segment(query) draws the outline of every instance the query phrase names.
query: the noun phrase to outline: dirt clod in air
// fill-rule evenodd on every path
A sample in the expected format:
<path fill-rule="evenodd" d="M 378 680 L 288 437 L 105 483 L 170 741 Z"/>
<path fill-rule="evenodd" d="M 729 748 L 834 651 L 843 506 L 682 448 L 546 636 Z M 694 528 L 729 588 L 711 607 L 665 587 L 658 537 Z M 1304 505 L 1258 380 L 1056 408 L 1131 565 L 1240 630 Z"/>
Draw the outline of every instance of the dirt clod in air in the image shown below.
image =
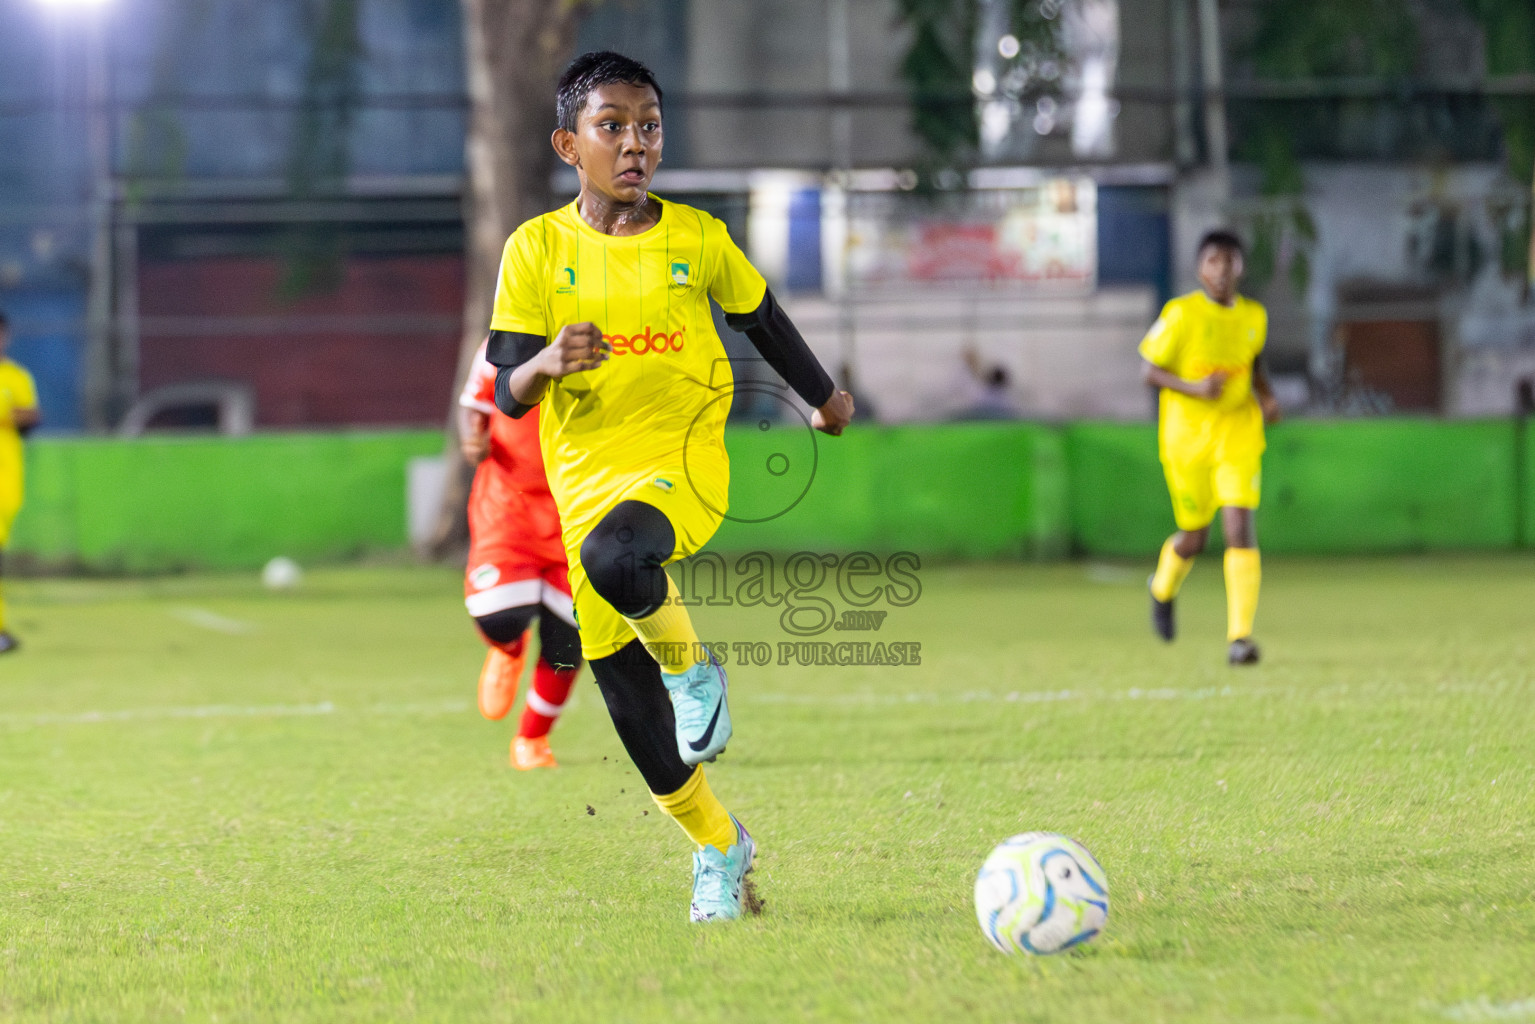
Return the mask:
<path fill-rule="evenodd" d="M 753 879 L 747 878 L 744 883 L 742 895 L 742 907 L 746 914 L 753 916 L 759 916 L 763 913 L 765 906 L 765 900 L 761 898 L 757 891 Z"/>

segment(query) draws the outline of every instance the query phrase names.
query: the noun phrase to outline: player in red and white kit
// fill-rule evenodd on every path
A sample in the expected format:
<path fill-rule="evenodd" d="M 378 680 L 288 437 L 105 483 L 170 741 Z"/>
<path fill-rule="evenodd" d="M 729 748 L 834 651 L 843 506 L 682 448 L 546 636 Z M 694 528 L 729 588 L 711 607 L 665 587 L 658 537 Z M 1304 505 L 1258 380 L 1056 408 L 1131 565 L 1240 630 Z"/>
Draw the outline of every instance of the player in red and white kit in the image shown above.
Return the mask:
<path fill-rule="evenodd" d="M 479 681 L 479 708 L 486 717 L 498 721 L 512 708 L 526 659 L 527 634 L 535 616 L 539 625 L 540 653 L 518 733 L 511 745 L 511 763 L 520 770 L 557 766 L 546 738 L 566 701 L 581 664 L 580 641 L 574 618 L 566 557 L 558 514 L 548 486 L 539 445 L 537 414 L 514 419 L 497 410 L 493 400 L 497 368 L 486 361 L 482 343 L 459 401 L 459 433 L 463 455 L 478 466 L 467 507 L 471 542 L 465 579 L 465 604 L 490 647 Z"/>

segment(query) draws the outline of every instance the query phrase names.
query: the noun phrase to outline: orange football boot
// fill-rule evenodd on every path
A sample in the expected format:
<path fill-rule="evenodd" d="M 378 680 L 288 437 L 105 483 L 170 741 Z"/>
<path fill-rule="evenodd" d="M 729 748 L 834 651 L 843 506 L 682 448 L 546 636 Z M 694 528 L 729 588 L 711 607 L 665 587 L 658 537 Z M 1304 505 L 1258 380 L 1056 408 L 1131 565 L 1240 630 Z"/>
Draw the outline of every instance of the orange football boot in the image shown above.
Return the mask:
<path fill-rule="evenodd" d="M 494 647 L 489 650 L 479 678 L 478 691 L 479 708 L 483 716 L 492 720 L 500 720 L 508 714 L 514 704 L 526 659 L 526 640 L 524 639 L 521 652 L 514 656 Z"/>
<path fill-rule="evenodd" d="M 558 763 L 550 749 L 547 736 L 530 738 L 519 736 L 513 740 L 511 748 L 511 763 L 516 769 L 525 771 L 540 768 L 558 768 Z"/>

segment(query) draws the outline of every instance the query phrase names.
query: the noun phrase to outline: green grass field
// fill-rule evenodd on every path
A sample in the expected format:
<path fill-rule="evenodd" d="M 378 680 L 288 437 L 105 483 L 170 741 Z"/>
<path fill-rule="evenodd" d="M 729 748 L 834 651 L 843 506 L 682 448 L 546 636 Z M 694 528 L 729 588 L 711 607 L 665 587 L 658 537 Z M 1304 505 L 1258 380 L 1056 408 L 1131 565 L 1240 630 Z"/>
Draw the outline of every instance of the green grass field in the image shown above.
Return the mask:
<path fill-rule="evenodd" d="M 1254 670 L 1225 667 L 1219 559 L 1203 560 L 1180 602 L 1181 642 L 1154 643 L 1145 624 L 1144 565 L 929 567 L 916 605 L 891 612 L 877 638 L 921 642 L 922 665 L 890 668 L 739 668 L 732 674 L 736 739 L 709 777 L 759 838 L 764 917 L 705 929 L 688 923 L 689 849 L 630 769 L 588 676 L 554 737 L 560 771 L 526 776 L 505 766 L 511 723 L 485 723 L 472 708 L 481 650 L 449 570 L 378 567 L 314 571 L 296 594 L 266 594 L 252 576 L 191 576 L 148 581 L 46 580 L 11 583 L 12 625 L 27 647 L 0 662 L 0 1020 L 872 1021 L 1354 1021 L 1535 1020 L 1535 558 L 1269 561 L 1259 623 L 1266 661 Z M 1005 958 L 984 943 L 970 903 L 975 870 L 996 840 L 1031 828 L 1064 831 L 1084 840 L 1107 869 L 1113 903 L 1108 930 L 1085 949 L 1052 959 Z M 711 608 L 697 614 L 705 639 L 779 641 L 775 611 Z"/>

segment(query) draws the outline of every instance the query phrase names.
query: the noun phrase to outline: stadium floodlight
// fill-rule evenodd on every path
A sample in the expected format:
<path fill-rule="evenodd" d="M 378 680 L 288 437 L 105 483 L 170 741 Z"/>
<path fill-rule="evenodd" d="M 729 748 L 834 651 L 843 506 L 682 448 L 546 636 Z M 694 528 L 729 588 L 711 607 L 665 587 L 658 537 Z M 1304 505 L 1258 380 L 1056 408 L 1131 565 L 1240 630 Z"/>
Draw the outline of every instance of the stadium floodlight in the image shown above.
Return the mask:
<path fill-rule="evenodd" d="M 89 341 L 87 360 L 103 360 L 110 351 L 112 303 L 112 165 L 112 134 L 109 108 L 111 69 L 107 41 L 110 19 L 110 0 L 36 0 L 40 6 L 56 14 L 60 21 L 72 20 L 78 24 L 69 31 L 78 31 L 84 38 L 84 88 L 87 112 L 85 141 L 91 168 L 93 237 L 87 306 L 87 333 Z M 87 397 L 87 405 L 94 410 L 105 402 Z M 102 417 L 93 411 L 90 419 L 97 421 Z"/>

